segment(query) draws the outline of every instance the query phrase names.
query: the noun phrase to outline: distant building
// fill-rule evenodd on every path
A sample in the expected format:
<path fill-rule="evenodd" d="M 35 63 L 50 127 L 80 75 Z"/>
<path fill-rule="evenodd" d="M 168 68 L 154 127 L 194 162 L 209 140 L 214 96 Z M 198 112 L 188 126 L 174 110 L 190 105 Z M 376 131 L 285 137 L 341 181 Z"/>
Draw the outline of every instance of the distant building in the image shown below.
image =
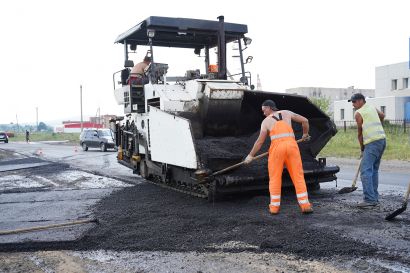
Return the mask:
<path fill-rule="evenodd" d="M 64 133 L 80 133 L 81 131 L 81 122 L 77 122 L 73 123 L 69 123 L 63 124 L 63 127 Z M 100 124 L 95 123 L 91 122 L 83 122 L 82 127 L 84 128 L 82 129 L 91 128 L 102 128 L 102 125 Z"/>
<path fill-rule="evenodd" d="M 81 131 L 81 121 L 64 121 L 63 120 L 62 125 L 54 127 L 54 132 L 59 133 L 80 133 Z M 83 125 L 83 129 L 90 128 L 102 128 L 102 126 L 103 125 L 91 122 L 90 122 L 86 121 L 88 122 L 83 122 L 82 127 Z"/>
<path fill-rule="evenodd" d="M 285 92 L 289 94 L 296 94 L 305 96 L 309 98 L 326 98 L 330 100 L 329 110 L 332 112 L 335 110 L 333 105 L 335 101 L 342 100 L 346 100 L 351 97 L 352 94 L 357 93 L 361 93 L 368 97 L 375 97 L 375 89 L 356 89 L 352 86 L 346 88 L 339 88 L 317 87 L 302 87 L 286 89 Z"/>
<path fill-rule="evenodd" d="M 109 120 L 117 118 L 116 117 L 116 115 L 100 115 L 102 116 L 90 117 L 90 122 L 101 124 L 103 128 L 110 128 Z"/>
<path fill-rule="evenodd" d="M 405 119 L 410 121 L 410 92 L 409 85 L 410 71 L 408 62 L 399 63 L 377 67 L 375 69 L 375 96 L 372 98 L 367 98 L 366 101 L 370 104 L 376 107 L 385 114 L 387 120 L 401 120 Z M 352 104 L 346 100 L 334 101 L 334 118 L 335 122 L 344 121 L 350 121 L 354 120 L 354 110 Z"/>
<path fill-rule="evenodd" d="M 395 96 L 410 96 L 409 81 L 410 75 L 409 62 L 400 63 L 376 67 L 375 75 L 376 85 L 375 83 L 376 91 L 376 97 Z"/>
<path fill-rule="evenodd" d="M 109 121 L 116 118 L 116 115 L 101 115 L 103 116 L 91 117 L 90 116 L 89 121 L 83 121 L 83 129 L 88 128 L 110 128 L 110 124 Z M 64 121 L 63 120 L 62 125 L 54 127 L 54 132 L 59 133 L 77 133 L 81 132 L 81 121 Z"/>

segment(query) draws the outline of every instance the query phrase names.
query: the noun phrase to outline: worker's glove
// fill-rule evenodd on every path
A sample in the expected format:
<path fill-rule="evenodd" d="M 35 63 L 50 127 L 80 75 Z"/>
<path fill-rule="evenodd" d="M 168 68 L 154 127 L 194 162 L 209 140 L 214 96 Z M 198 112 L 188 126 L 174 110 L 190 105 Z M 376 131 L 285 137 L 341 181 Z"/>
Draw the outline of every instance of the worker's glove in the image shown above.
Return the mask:
<path fill-rule="evenodd" d="M 253 156 L 249 155 L 245 158 L 244 162 L 245 164 L 249 164 L 251 162 L 253 162 L 251 161 L 255 158 Z"/>

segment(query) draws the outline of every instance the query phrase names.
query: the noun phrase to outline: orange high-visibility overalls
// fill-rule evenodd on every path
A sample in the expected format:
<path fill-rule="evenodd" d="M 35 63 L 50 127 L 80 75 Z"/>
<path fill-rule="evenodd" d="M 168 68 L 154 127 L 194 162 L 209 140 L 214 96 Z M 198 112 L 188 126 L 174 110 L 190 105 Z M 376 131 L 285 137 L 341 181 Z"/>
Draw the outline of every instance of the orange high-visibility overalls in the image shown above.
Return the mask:
<path fill-rule="evenodd" d="M 293 130 L 289 124 L 282 120 L 282 116 L 279 112 L 279 118 L 272 116 L 276 121 L 269 133 L 271 140 L 271 144 L 269 150 L 268 166 L 269 174 L 269 182 L 270 200 L 269 209 L 272 214 L 278 214 L 280 206 L 282 180 L 282 176 L 284 165 L 285 163 L 296 190 L 297 199 L 302 212 L 311 208 L 311 204 L 309 203 L 307 190 L 299 148 L 296 142 Z"/>

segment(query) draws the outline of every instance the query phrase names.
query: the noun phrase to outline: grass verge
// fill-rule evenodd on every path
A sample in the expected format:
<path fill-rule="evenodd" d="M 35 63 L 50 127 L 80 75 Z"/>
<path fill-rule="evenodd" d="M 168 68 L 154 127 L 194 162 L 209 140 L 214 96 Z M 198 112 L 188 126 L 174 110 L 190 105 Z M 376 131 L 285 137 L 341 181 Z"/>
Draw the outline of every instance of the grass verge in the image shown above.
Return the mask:
<path fill-rule="evenodd" d="M 347 131 L 339 130 L 337 134 L 328 142 L 324 149 L 320 152 L 319 157 L 337 157 L 358 158 L 360 155 L 360 149 L 359 144 L 357 138 L 357 129 L 347 129 Z M 387 146 L 385 151 L 383 155 L 383 159 L 388 160 L 396 159 L 397 160 L 410 160 L 410 146 L 409 133 L 399 133 L 395 134 L 386 132 L 387 140 Z"/>
<path fill-rule="evenodd" d="M 40 132 L 35 132 L 30 134 L 30 141 L 34 142 L 39 141 L 64 141 L 68 140 L 68 143 L 77 144 L 79 143 L 79 139 L 80 133 L 62 133 Z M 9 140 L 10 142 L 19 141 L 26 141 L 25 136 L 26 135 L 20 133 L 15 135 L 15 137 L 10 137 Z"/>

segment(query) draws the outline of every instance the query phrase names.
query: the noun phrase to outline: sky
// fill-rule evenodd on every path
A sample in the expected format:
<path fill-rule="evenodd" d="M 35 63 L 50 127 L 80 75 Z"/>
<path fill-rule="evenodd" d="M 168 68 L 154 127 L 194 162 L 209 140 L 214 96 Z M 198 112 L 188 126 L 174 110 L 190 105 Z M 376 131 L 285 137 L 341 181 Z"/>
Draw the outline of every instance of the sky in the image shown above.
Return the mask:
<path fill-rule="evenodd" d="M 336 87 L 375 88 L 375 67 L 409 61 L 409 20 L 410 0 L 327 0 L 217 1 L 213 0 L 201 1 L 164 0 L 146 1 L 147 5 L 142 5 L 143 1 L 113 0 L 98 1 L 86 0 L 16 0 L 2 2 L 0 13 L 0 124 L 35 124 L 38 108 L 38 121 L 55 124 L 64 120 L 80 119 L 80 84 L 82 88 L 83 117 L 95 116 L 99 108 L 101 114 L 123 115 L 123 107 L 116 104 L 113 93 L 113 73 L 123 68 L 123 45 L 114 43 L 117 36 L 150 16 L 178 17 L 214 20 L 223 14 L 226 22 L 246 24 L 248 28 L 247 36 L 252 38 L 252 43 L 244 53 L 253 56 L 253 62 L 245 67 L 252 72 L 254 85 L 258 74 L 264 91 L 282 92 L 286 89 L 298 87 Z M 202 63 L 198 65 L 200 58 L 192 61 L 193 55 L 183 54 L 167 54 L 166 49 L 154 50 L 155 61 L 170 64 L 169 75 L 183 75 L 187 69 L 202 68 Z M 145 56 L 146 48 L 139 47 L 130 57 L 136 64 Z"/>

